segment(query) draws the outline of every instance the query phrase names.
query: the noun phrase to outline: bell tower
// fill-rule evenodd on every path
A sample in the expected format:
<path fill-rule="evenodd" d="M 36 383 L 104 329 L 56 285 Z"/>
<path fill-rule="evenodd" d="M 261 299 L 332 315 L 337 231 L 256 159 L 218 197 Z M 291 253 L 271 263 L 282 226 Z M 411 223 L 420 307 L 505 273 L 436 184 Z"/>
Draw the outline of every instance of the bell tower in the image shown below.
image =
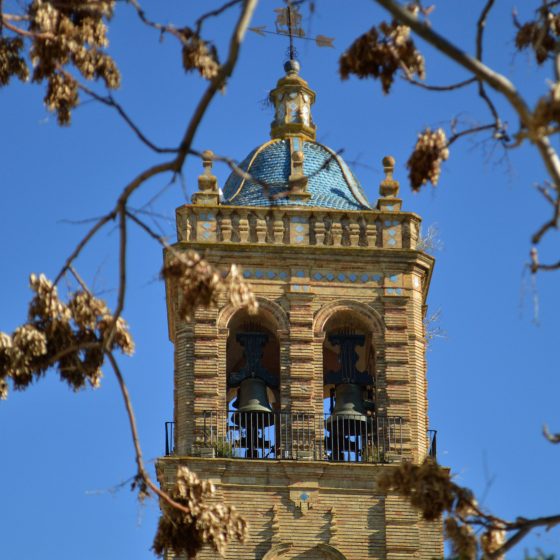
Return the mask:
<path fill-rule="evenodd" d="M 310 111 L 316 94 L 299 74 L 299 64 L 291 59 L 270 97 L 275 109 L 270 140 L 253 150 L 225 182 L 222 197 L 212 170 L 212 152 L 204 152 L 204 170 L 192 203 L 177 208 L 177 251 L 195 250 L 224 273 L 233 264 L 240 266 L 259 303 L 256 315 L 234 306 L 223 297 L 214 307 L 198 308 L 190 322 L 178 319 L 179 299 L 170 280 L 167 285 L 169 332 L 175 348 L 174 421 L 167 424 L 166 456 L 158 460 L 159 481 L 165 486 L 181 464 L 216 484 L 218 498 L 235 506 L 249 523 L 248 542 L 228 545 L 227 560 L 320 559 L 431 559 L 443 557 L 442 523 L 427 523 L 404 498 L 379 490 L 379 476 L 405 461 L 419 463 L 435 451 L 434 433 L 428 430 L 425 346 L 423 321 L 434 260 L 417 248 L 420 217 L 403 210 L 392 157 L 382 158 L 385 173 L 375 205 L 370 205 L 358 180 L 336 152 L 316 141 L 316 127 Z M 220 557 L 208 547 L 198 556 L 202 560 Z"/>

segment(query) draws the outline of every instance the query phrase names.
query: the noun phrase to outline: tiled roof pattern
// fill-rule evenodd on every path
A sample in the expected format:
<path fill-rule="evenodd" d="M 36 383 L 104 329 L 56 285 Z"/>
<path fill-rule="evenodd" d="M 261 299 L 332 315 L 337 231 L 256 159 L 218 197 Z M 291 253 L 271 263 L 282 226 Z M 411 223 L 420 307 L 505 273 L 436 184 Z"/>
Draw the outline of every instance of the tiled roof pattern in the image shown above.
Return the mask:
<path fill-rule="evenodd" d="M 290 145 L 288 140 L 281 139 L 264 145 L 252 151 L 239 166 L 255 178 L 269 186 L 267 193 L 260 184 L 246 180 L 241 189 L 242 178 L 233 171 L 223 187 L 224 199 L 223 204 L 239 206 L 267 206 L 290 205 L 321 207 L 350 210 L 359 210 L 369 207 L 363 189 L 352 173 L 339 156 L 316 142 L 303 142 L 304 162 L 304 173 L 308 178 L 308 190 L 312 196 L 305 202 L 291 200 L 281 194 L 287 193 L 290 170 Z"/>

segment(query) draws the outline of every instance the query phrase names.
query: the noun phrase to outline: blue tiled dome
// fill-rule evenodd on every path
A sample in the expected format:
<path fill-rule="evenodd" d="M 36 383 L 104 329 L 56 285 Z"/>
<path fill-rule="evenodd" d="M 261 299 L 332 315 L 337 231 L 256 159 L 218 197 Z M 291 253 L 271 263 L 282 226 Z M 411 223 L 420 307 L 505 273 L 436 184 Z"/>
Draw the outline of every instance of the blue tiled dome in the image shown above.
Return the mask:
<path fill-rule="evenodd" d="M 328 148 L 314 141 L 303 141 L 301 149 L 304 155 L 303 172 L 308 179 L 307 190 L 312 196 L 305 201 L 291 200 L 286 196 L 281 196 L 289 191 L 288 181 L 291 171 L 290 141 L 286 139 L 277 139 L 266 143 L 251 152 L 240 165 L 241 169 L 251 175 L 256 181 L 243 179 L 236 171 L 230 175 L 223 188 L 224 198 L 222 204 L 238 206 L 276 206 L 283 205 L 321 207 L 348 210 L 358 210 L 370 208 L 362 187 L 341 157 Z"/>

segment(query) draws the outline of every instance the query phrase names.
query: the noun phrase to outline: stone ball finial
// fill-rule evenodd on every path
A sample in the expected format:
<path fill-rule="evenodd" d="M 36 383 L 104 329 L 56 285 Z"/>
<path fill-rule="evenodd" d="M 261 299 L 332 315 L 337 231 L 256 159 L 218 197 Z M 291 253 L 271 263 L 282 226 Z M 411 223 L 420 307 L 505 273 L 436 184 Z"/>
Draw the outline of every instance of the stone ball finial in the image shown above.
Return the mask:
<path fill-rule="evenodd" d="M 388 155 L 383 158 L 382 162 L 384 170 L 385 176 L 384 180 L 380 183 L 380 194 L 384 197 L 394 197 L 398 195 L 399 183 L 393 179 L 393 175 L 395 164 L 395 158 Z"/>
<path fill-rule="evenodd" d="M 201 155 L 203 166 L 205 170 L 206 174 L 210 174 L 213 165 L 214 157 L 214 152 L 210 150 L 204 150 Z"/>
<path fill-rule="evenodd" d="M 388 155 L 383 158 L 382 163 L 386 174 L 393 171 L 394 170 L 395 162 L 395 158 L 392 156 Z"/>
<path fill-rule="evenodd" d="M 284 64 L 284 69 L 287 74 L 298 74 L 301 68 L 300 64 L 297 60 L 291 59 Z"/>

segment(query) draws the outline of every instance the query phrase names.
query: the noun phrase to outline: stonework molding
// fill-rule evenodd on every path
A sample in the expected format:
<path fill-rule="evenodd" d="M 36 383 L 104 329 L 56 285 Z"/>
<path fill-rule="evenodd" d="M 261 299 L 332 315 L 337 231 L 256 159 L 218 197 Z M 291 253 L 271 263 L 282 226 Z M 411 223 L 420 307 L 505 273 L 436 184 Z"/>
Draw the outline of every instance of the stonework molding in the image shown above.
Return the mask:
<path fill-rule="evenodd" d="M 312 557 L 323 560 L 348 560 L 339 550 L 328 544 L 321 543 L 316 545 L 313 549 L 307 552 L 315 552 L 319 554 Z M 274 545 L 262 558 L 262 560 L 287 560 L 292 557 L 292 553 L 293 543 L 280 543 L 282 544 Z"/>
<path fill-rule="evenodd" d="M 290 550 L 294 545 L 291 543 L 282 543 L 273 546 L 262 558 L 262 560 L 268 560 L 287 559 L 287 555 Z"/>
<path fill-rule="evenodd" d="M 383 336 L 385 332 L 385 325 L 382 316 L 376 310 L 366 303 L 354 300 L 339 300 L 323 306 L 322 306 L 315 315 L 313 327 L 313 333 L 317 337 L 324 333 L 326 323 L 334 315 L 341 312 L 350 312 L 365 321 L 370 327 L 376 337 Z"/>
<path fill-rule="evenodd" d="M 328 544 L 320 543 L 316 548 L 322 553 L 325 560 L 347 560 L 346 556 L 343 555 L 339 550 Z"/>
<path fill-rule="evenodd" d="M 290 323 L 286 311 L 277 303 L 261 296 L 256 296 L 259 306 L 259 313 L 253 317 L 257 320 L 260 313 L 270 316 L 276 324 L 278 331 L 288 332 L 290 328 Z M 219 311 L 217 322 L 218 329 L 227 328 L 233 318 L 238 312 L 242 312 L 243 308 L 237 307 L 231 304 L 228 304 Z"/>

